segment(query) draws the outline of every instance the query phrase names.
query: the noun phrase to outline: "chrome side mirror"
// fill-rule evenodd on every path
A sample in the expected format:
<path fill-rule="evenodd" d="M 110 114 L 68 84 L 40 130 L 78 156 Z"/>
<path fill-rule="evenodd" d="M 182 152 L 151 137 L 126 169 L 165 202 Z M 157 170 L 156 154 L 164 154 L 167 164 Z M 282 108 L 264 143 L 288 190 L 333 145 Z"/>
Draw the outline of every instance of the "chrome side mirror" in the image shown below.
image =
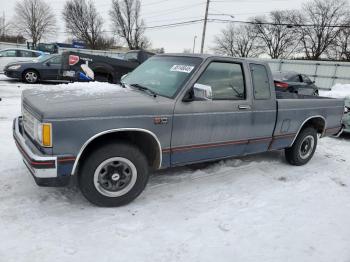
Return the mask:
<path fill-rule="evenodd" d="M 193 90 L 194 100 L 199 101 L 207 101 L 207 100 L 211 101 L 212 99 L 212 87 L 208 85 L 204 85 L 202 84 L 196 83 L 193 88 Z"/>

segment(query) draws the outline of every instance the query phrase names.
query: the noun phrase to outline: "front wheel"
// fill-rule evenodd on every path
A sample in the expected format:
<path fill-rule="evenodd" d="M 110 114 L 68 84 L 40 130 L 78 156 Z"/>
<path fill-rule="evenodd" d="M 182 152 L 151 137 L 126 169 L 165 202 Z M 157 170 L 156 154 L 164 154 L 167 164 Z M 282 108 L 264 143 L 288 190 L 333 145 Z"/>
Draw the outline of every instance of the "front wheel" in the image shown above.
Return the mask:
<path fill-rule="evenodd" d="M 299 166 L 304 165 L 310 161 L 314 154 L 317 146 L 317 132 L 314 128 L 310 127 L 307 127 L 300 132 L 294 143 L 292 147 L 285 149 L 285 155 L 287 162 L 293 165 Z"/>
<path fill-rule="evenodd" d="M 78 180 L 80 188 L 84 196 L 92 203 L 99 206 L 112 207 L 121 206 L 127 204 L 136 198 L 144 189 L 148 181 L 148 163 L 146 158 L 142 152 L 134 145 L 123 143 L 115 143 L 100 147 L 91 153 L 83 162 L 78 175 Z"/>
<path fill-rule="evenodd" d="M 39 80 L 39 74 L 34 70 L 29 70 L 23 73 L 23 78 L 24 82 L 32 84 L 37 83 Z"/>

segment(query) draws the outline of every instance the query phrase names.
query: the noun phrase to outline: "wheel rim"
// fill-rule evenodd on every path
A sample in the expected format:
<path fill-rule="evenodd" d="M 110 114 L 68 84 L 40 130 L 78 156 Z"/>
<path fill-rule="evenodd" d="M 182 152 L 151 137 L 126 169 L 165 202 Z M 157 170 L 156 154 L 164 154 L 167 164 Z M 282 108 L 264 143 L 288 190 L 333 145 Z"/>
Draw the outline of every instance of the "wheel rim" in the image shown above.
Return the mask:
<path fill-rule="evenodd" d="M 305 137 L 301 143 L 299 150 L 299 154 L 301 158 L 305 160 L 305 159 L 309 158 L 313 151 L 315 144 L 315 139 L 313 136 L 309 135 Z"/>
<path fill-rule="evenodd" d="M 132 162 L 125 158 L 119 157 L 114 157 L 106 160 L 101 163 L 96 169 L 94 175 L 94 185 L 97 191 L 103 195 L 109 197 L 118 197 L 124 195 L 130 191 L 136 183 L 137 177 L 137 170 L 135 166 Z"/>
<path fill-rule="evenodd" d="M 37 81 L 38 77 L 36 73 L 34 72 L 28 72 L 25 74 L 25 78 L 27 82 L 34 83 Z"/>

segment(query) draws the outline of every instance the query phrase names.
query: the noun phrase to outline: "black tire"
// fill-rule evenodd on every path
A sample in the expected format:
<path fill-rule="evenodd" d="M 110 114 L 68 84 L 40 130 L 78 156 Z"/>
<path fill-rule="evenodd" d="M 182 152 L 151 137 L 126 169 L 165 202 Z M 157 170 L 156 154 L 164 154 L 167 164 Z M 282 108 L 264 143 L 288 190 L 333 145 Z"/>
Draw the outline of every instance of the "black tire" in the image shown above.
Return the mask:
<path fill-rule="evenodd" d="M 299 134 L 294 143 L 292 147 L 285 149 L 285 157 L 288 163 L 292 164 L 290 165 L 300 166 L 304 165 L 310 161 L 314 154 L 317 146 L 317 132 L 314 128 L 310 127 L 305 127 Z"/>
<path fill-rule="evenodd" d="M 40 81 L 40 77 L 39 73 L 36 70 L 30 69 L 23 72 L 22 77 L 22 79 L 25 83 L 32 84 L 38 83 Z M 29 75 L 33 75 L 32 76 L 30 79 Z"/>
<path fill-rule="evenodd" d="M 144 154 L 134 145 L 120 142 L 100 147 L 92 152 L 91 154 L 84 159 L 78 174 L 78 182 L 81 191 L 88 201 L 98 206 L 107 207 L 115 207 L 125 205 L 132 201 L 140 195 L 144 189 L 148 181 L 149 174 L 148 163 Z M 114 181 L 115 175 L 121 178 L 128 169 L 131 174 L 131 178 L 129 178 L 129 185 L 125 181 L 126 188 L 118 190 L 114 189 L 109 188 L 119 186 L 119 179 Z M 117 170 L 114 170 L 120 168 L 120 163 L 125 164 L 129 168 L 122 167 L 123 171 Z M 136 169 L 136 179 L 134 173 L 132 169 Z M 122 193 L 124 189 L 125 192 L 121 195 L 117 195 Z M 107 166 L 102 165 L 107 162 Z"/>

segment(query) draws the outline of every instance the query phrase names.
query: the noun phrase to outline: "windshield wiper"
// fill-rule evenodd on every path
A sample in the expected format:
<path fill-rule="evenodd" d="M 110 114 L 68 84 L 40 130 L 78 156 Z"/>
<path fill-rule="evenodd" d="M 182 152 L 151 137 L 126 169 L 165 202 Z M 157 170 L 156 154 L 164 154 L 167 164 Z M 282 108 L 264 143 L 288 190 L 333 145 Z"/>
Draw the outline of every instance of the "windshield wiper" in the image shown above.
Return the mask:
<path fill-rule="evenodd" d="M 145 86 L 135 83 L 134 84 L 130 84 L 130 86 L 138 89 L 139 90 L 147 92 L 153 96 L 153 97 L 157 97 L 158 94 L 154 91 Z"/>

